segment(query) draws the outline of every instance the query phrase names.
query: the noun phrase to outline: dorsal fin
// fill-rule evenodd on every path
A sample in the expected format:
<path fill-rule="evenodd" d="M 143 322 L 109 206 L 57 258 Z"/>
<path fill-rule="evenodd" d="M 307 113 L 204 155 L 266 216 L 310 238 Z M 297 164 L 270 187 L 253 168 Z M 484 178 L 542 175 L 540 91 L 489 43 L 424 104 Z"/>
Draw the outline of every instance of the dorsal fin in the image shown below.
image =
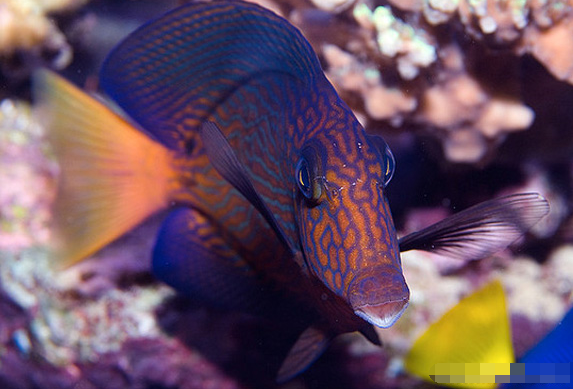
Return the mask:
<path fill-rule="evenodd" d="M 308 42 L 296 28 L 279 16 L 255 4 L 242 2 L 217 1 L 209 3 L 189 3 L 139 28 L 114 49 L 104 63 L 101 74 L 101 84 L 104 90 L 136 121 L 161 142 L 173 149 L 181 150 L 185 142 L 214 109 L 219 104 L 231 93 L 250 79 L 269 72 L 288 74 L 299 81 L 305 83 L 324 77 L 317 58 Z"/>

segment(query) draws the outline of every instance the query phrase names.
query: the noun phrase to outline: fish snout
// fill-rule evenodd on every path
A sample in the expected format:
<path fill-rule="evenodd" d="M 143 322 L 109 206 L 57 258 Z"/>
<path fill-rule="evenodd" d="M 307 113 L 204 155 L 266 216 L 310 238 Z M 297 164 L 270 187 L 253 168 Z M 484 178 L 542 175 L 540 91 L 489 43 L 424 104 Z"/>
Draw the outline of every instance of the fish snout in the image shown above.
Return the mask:
<path fill-rule="evenodd" d="M 349 290 L 349 302 L 356 315 L 362 318 L 368 322 L 378 327 L 387 328 L 393 325 L 398 319 L 407 307 L 409 300 L 409 291 L 402 273 L 392 266 L 377 266 L 371 269 L 365 269 L 351 282 Z"/>

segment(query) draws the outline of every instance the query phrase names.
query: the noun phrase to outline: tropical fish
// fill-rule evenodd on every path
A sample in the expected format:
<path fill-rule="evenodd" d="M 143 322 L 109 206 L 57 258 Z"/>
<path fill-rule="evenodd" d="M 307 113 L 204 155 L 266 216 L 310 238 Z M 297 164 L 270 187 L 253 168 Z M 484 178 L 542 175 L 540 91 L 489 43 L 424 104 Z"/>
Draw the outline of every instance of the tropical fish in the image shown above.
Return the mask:
<path fill-rule="evenodd" d="M 431 382 L 430 373 L 437 364 L 477 364 L 481 363 L 510 365 L 516 362 L 511 336 L 509 317 L 502 285 L 499 281 L 494 280 L 477 291 L 466 297 L 434 323 L 415 341 L 404 362 L 404 367 L 408 372 Z M 524 364 L 551 363 L 573 364 L 573 307 L 549 334 L 517 361 Z M 493 382 L 487 383 L 441 383 L 441 385 L 457 388 L 494 388 L 499 387 L 509 389 L 523 386 L 523 384 L 507 383 L 500 385 Z M 549 388 L 570 387 L 570 384 L 561 386 L 555 383 L 528 383 L 528 388 Z"/>
<path fill-rule="evenodd" d="M 561 321 L 535 346 L 521 357 L 518 362 L 526 364 L 544 363 L 569 364 L 569 369 L 568 373 L 569 383 L 532 383 L 528 384 L 528 388 L 533 389 L 547 389 L 556 388 L 563 389 L 573 387 L 572 377 L 573 369 L 573 307 L 571 307 Z M 512 384 L 505 384 L 500 387 L 506 389 L 516 389 L 524 385 Z"/>
<path fill-rule="evenodd" d="M 288 379 L 306 368 L 326 347 L 330 339 L 343 332 L 360 331 L 375 344 L 381 344 L 372 326 L 390 327 L 408 306 L 409 292 L 402 273 L 399 251 L 415 249 L 465 252 L 458 255 L 474 260 L 507 246 L 548 212 L 548 204 L 539 194 L 520 194 L 490 201 L 398 241 L 384 190 L 394 174 L 395 162 L 387 143 L 379 136 L 367 134 L 326 78 L 309 43 L 295 27 L 274 13 L 252 3 L 218 1 L 186 4 L 142 26 L 118 45 L 103 63 L 99 82 L 114 104 L 114 110 L 46 70 L 35 76 L 35 94 L 49 128 L 49 137 L 62 168 L 58 197 L 54 209 L 57 246 L 55 257 L 62 265 L 74 264 L 131 229 L 155 212 L 171 209 L 158 234 L 152 257 L 152 273 L 180 292 L 216 306 L 263 314 L 291 312 L 305 327 L 278 372 L 279 381 Z"/>
<path fill-rule="evenodd" d="M 405 358 L 404 366 L 407 371 L 426 380 L 431 381 L 429 375 L 432 368 L 439 363 L 511 363 L 515 361 L 510 332 L 510 326 L 503 287 L 499 281 L 494 281 L 463 299 L 428 328 L 415 342 Z M 448 384 L 447 386 L 463 388 L 494 388 L 497 384 L 465 384 Z"/>

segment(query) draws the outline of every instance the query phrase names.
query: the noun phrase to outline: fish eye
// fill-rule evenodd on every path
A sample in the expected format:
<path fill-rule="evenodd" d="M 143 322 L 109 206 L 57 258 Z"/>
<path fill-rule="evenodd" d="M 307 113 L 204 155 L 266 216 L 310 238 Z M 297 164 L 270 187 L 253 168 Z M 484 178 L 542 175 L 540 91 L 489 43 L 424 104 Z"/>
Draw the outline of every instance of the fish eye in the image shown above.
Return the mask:
<path fill-rule="evenodd" d="M 396 163 L 393 154 L 388 146 L 386 144 L 385 153 L 386 169 L 385 169 L 383 182 L 383 186 L 386 187 L 391 180 L 394 174 L 395 170 Z"/>
<path fill-rule="evenodd" d="M 309 168 L 308 163 L 303 156 L 299 161 L 296 168 L 296 181 L 299 189 L 304 196 L 308 199 L 312 199 L 312 186 Z"/>
<path fill-rule="evenodd" d="M 297 164 L 295 174 L 295 180 L 300 191 L 306 199 L 314 203 L 318 202 L 322 193 L 322 185 L 319 178 L 320 174 L 319 170 L 318 157 L 315 151 L 310 147 L 304 149 L 302 155 Z"/>
<path fill-rule="evenodd" d="M 382 187 L 386 187 L 389 183 L 394 175 L 396 164 L 395 159 L 389 147 L 383 138 L 379 136 L 375 135 L 369 135 L 370 140 L 371 140 L 373 145 L 377 148 L 383 163 L 383 170 Z"/>

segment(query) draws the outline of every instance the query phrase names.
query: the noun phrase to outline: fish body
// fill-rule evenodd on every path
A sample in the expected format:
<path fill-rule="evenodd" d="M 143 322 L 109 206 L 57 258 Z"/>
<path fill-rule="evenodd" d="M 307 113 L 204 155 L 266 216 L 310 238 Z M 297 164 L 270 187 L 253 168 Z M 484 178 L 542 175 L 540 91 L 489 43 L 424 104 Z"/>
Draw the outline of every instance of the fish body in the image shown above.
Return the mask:
<path fill-rule="evenodd" d="M 408 305 L 409 292 L 403 276 L 399 253 L 403 243 L 398 241 L 385 191 L 395 169 L 392 153 L 382 138 L 367 134 L 324 76 L 315 53 L 299 31 L 282 18 L 257 5 L 237 1 L 187 4 L 137 29 L 112 51 L 102 67 L 100 80 L 103 90 L 128 116 L 124 118 L 55 75 L 43 71 L 35 77 L 36 98 L 47 116 L 50 138 L 63 170 L 54 212 L 60 244 L 55 257 L 64 264 L 74 263 L 125 233 L 153 213 L 171 208 L 158 234 L 152 261 L 153 274 L 179 291 L 219 307 L 262 313 L 299 313 L 305 328 L 279 371 L 279 379 L 286 379 L 303 370 L 323 351 L 331 338 L 343 332 L 360 331 L 375 343 L 380 343 L 371 325 L 384 328 L 393 324 Z M 473 240 L 462 240 L 485 223 L 499 233 L 500 226 L 521 235 L 547 212 L 547 202 L 535 194 L 510 197 L 485 207 L 489 220 L 473 213 L 424 231 L 404 241 L 405 249 L 472 245 Z M 498 238 L 482 255 L 512 243 Z"/>
<path fill-rule="evenodd" d="M 383 193 L 383 173 L 388 163 L 371 142 L 348 108 L 338 97 L 325 79 L 317 80 L 317 85 L 296 85 L 289 79 L 282 80 L 276 74 L 270 79 L 264 79 L 241 86 L 241 90 L 227 100 L 210 119 L 225 128 L 224 134 L 254 182 L 254 186 L 284 230 L 290 246 L 301 255 L 295 268 L 287 269 L 292 263 L 286 251 L 285 264 L 287 268 L 274 267 L 276 252 L 269 251 L 268 232 L 261 234 L 256 231 L 265 231 L 265 222 L 258 218 L 259 226 L 251 223 L 248 228 L 254 241 L 248 243 L 250 253 L 256 258 L 254 266 L 280 285 L 293 285 L 292 292 L 306 299 L 312 294 L 317 299 L 319 308 L 334 310 L 335 315 L 325 312 L 326 317 L 336 318 L 342 326 L 360 322 L 352 312 L 363 308 L 374 285 L 387 285 L 388 302 L 396 302 L 397 308 L 388 314 L 390 318 L 379 326 L 388 327 L 408 303 L 408 292 L 402 274 L 397 239 L 386 199 Z M 270 112 L 284 112 L 283 107 L 297 105 L 296 110 L 300 116 L 310 118 L 303 121 L 293 121 L 290 113 L 281 117 L 268 118 L 259 108 L 253 128 L 243 122 L 244 102 L 250 99 L 264 99 Z M 250 204 L 221 182 L 219 193 L 230 191 L 243 206 L 235 225 L 226 223 L 237 234 L 244 233 L 244 220 L 252 220 Z M 349 302 L 352 310 L 331 307 L 326 301 L 340 299 Z M 313 283 L 301 288 L 300 282 L 309 278 L 303 274 L 311 274 L 321 281 L 319 289 Z M 315 198 L 307 198 L 299 186 L 307 185 Z M 215 216 L 221 221 L 230 213 L 228 207 Z M 310 89 L 314 92 L 310 98 L 305 98 L 305 91 Z M 299 282 L 284 279 L 285 275 L 292 276 Z M 329 107 L 322 112 L 317 106 Z M 290 82 L 290 91 L 283 90 Z M 308 179 L 306 185 L 297 181 Z M 366 282 L 373 283 L 369 290 Z M 360 272 L 369 268 L 368 274 Z M 213 210 L 214 203 L 207 206 Z"/>
<path fill-rule="evenodd" d="M 346 301 L 368 321 L 387 327 L 392 324 L 407 305 L 408 291 L 402 276 L 397 239 L 383 187 L 393 168 L 390 151 L 377 149 L 378 142 L 373 142 L 327 80 L 310 45 L 294 27 L 275 15 L 259 7 L 242 3 L 217 2 L 183 7 L 138 30 L 111 53 L 102 70 L 102 86 L 135 119 L 166 145 L 187 152 L 182 158 L 196 161 L 205 155 L 198 125 L 206 120 L 215 123 L 222 132 L 258 193 L 283 230 L 288 246 L 300 253 L 298 266 L 319 278 L 327 288 L 318 295 L 330 298 L 333 293 Z M 212 165 L 204 164 L 201 172 L 193 171 L 193 176 L 209 177 L 210 183 L 195 186 L 181 185 L 184 191 L 175 201 L 209 215 L 223 225 L 255 259 L 249 263 L 274 281 L 293 271 L 260 269 L 274 266 L 263 219 L 252 215 L 252 206 L 213 170 Z M 139 77 L 141 59 L 163 46 L 169 47 L 154 64 L 154 71 Z M 211 101 L 194 105 L 195 96 L 203 87 L 213 95 Z M 165 113 L 177 109 L 187 111 L 183 126 L 173 126 L 173 117 L 182 113 Z M 383 299 L 377 298 L 372 282 L 385 285 L 392 282 Z M 308 199 L 300 182 L 300 174 L 306 175 L 313 194 Z M 216 69 L 216 79 L 202 78 L 197 69 Z M 380 266 L 379 270 L 356 278 L 361 268 Z M 144 109 L 146 99 L 159 107 L 152 114 Z M 188 25 L 195 29 L 182 38 L 177 32 Z M 190 59 L 183 64 L 165 59 L 169 56 Z M 174 78 L 182 78 L 188 84 L 183 92 Z M 189 152 L 189 142 L 197 149 Z M 158 27 L 170 26 L 169 32 Z M 338 322 L 347 322 L 339 315 Z"/>

